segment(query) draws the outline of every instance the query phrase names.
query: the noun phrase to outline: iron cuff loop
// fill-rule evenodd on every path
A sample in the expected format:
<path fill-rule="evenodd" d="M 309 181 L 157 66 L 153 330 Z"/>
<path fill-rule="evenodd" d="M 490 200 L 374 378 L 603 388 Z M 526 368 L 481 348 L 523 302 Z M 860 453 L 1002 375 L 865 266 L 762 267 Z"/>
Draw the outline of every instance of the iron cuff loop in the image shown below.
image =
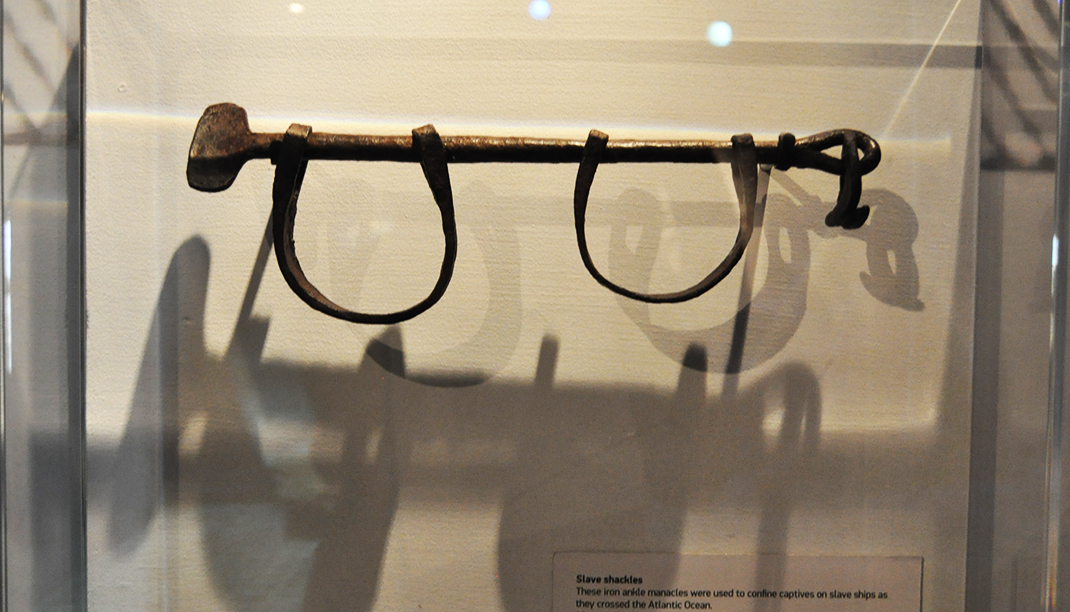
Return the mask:
<path fill-rule="evenodd" d="M 607 279 L 598 270 L 590 257 L 585 234 L 585 218 L 590 191 L 596 170 L 608 142 L 608 135 L 592 129 L 584 147 L 578 171 L 574 195 L 574 212 L 577 240 L 581 258 L 587 270 L 599 284 L 622 296 L 648 303 L 680 303 L 697 297 L 708 291 L 725 278 L 740 260 L 752 234 L 758 182 L 758 166 L 754 140 L 750 134 L 735 135 L 731 138 L 733 149 L 732 172 L 740 213 L 739 230 L 734 244 L 728 254 L 712 272 L 694 286 L 681 291 L 655 294 L 639 293 L 620 286 Z"/>
<path fill-rule="evenodd" d="M 392 313 L 372 314 L 351 311 L 331 301 L 308 280 L 302 269 L 295 251 L 293 234 L 297 209 L 297 201 L 308 161 L 305 153 L 312 130 L 308 125 L 292 124 L 284 135 L 278 152 L 273 190 L 272 222 L 274 247 L 280 270 L 290 289 L 303 301 L 314 309 L 336 318 L 356 323 L 377 324 L 392 324 L 408 320 L 424 312 L 442 297 L 451 279 L 457 252 L 457 238 L 452 193 L 443 143 L 432 125 L 413 129 L 412 145 L 420 157 L 420 163 L 441 215 L 445 245 L 445 249 L 438 281 L 428 296 L 412 307 Z"/>

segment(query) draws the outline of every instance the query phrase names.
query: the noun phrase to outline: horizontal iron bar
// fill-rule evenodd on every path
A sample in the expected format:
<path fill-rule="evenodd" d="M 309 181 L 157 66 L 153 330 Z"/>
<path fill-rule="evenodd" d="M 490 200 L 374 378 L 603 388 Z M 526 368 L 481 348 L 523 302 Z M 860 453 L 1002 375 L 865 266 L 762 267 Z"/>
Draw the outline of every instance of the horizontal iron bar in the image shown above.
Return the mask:
<path fill-rule="evenodd" d="M 448 163 L 579 163 L 586 141 L 578 140 L 513 137 L 466 136 L 441 136 Z M 610 140 L 599 163 L 730 163 L 733 158 L 732 142 L 717 140 Z M 311 132 L 304 155 L 309 160 L 420 162 L 419 153 L 412 147 L 412 136 L 379 136 L 334 134 Z M 817 169 L 836 174 L 842 173 L 840 160 L 804 147 L 815 137 L 802 138 L 797 142 L 792 162 L 792 167 Z M 283 134 L 259 133 L 254 135 L 256 143 L 247 151 L 249 158 L 271 158 L 274 163 Z M 755 142 L 758 163 L 775 165 L 779 160 L 777 142 Z"/>

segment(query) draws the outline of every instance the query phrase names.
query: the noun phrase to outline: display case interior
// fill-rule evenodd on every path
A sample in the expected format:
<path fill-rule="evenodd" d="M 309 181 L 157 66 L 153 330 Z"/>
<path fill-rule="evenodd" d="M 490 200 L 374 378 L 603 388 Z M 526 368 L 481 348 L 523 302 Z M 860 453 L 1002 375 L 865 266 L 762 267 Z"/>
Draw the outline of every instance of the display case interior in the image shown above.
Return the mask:
<path fill-rule="evenodd" d="M 263 612 L 414 609 L 565 610 L 556 590 L 585 562 L 677 586 L 694 572 L 730 576 L 687 600 L 735 609 L 804 610 L 808 602 L 747 593 L 833 593 L 865 573 L 905 577 L 875 601 L 826 603 L 873 610 L 1042 610 L 1058 552 L 1060 492 L 1048 486 L 1062 459 L 1049 420 L 1052 272 L 1059 7 L 1039 0 L 709 3 L 406 1 L 378 4 L 317 0 L 260 4 L 40 0 L 4 6 L 5 464 L 7 585 L 8 604 L 15 609 L 172 610 Z M 612 601 L 586 582 L 568 609 Z"/>

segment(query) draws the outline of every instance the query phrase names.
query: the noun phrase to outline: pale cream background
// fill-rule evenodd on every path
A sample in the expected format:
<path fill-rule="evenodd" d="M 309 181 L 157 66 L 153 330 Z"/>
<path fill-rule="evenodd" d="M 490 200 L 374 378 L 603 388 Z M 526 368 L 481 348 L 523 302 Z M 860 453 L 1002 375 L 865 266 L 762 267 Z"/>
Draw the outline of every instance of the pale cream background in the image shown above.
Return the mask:
<path fill-rule="evenodd" d="M 116 461 L 89 466 L 107 493 L 90 494 L 90 603 L 96 609 L 131 610 L 548 609 L 550 554 L 555 550 L 621 550 L 726 554 L 891 555 L 925 557 L 925 610 L 961 609 L 965 562 L 976 175 L 978 2 L 581 3 L 557 0 L 547 21 L 532 21 L 523 2 L 306 3 L 298 14 L 286 3 L 126 3 L 90 0 L 87 36 L 87 437 L 91 448 L 115 450 Z M 197 117 L 206 105 L 226 100 L 247 107 L 255 130 L 282 131 L 293 120 L 323 131 L 402 133 L 432 121 L 441 133 L 582 137 L 593 127 L 617 137 L 694 138 L 852 127 L 879 138 L 885 161 L 864 183 L 874 218 L 856 233 L 825 229 L 821 221 L 835 198 L 837 178 L 812 171 L 773 172 L 757 262 L 741 374 L 724 376 L 741 293 L 741 270 L 694 303 L 646 307 L 604 291 L 583 271 L 570 222 L 574 166 L 451 166 L 461 251 L 447 296 L 423 316 L 392 329 L 351 325 L 316 314 L 291 295 L 270 260 L 241 342 L 265 342 L 260 356 L 232 340 L 270 206 L 272 167 L 251 161 L 228 192 L 202 195 L 184 185 L 185 156 Z M 435 214 L 417 165 L 312 163 L 299 213 L 298 249 L 312 278 L 343 303 L 375 310 L 408 304 L 431 288 L 442 248 Z M 602 167 L 592 195 L 592 252 L 611 277 L 642 284 L 646 264 L 653 288 L 681 287 L 701 277 L 731 236 L 732 187 L 728 167 Z M 718 50 L 704 40 L 706 24 L 717 18 L 733 24 L 734 45 Z M 880 272 L 886 249 L 896 249 L 895 276 Z M 404 353 L 372 360 L 386 344 Z"/>

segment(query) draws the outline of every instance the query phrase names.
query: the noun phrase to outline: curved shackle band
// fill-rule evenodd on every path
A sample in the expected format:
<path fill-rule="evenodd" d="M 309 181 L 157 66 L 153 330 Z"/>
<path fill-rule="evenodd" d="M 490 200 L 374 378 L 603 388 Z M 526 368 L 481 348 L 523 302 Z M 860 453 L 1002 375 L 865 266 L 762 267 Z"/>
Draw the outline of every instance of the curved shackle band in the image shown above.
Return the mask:
<path fill-rule="evenodd" d="M 293 236 L 299 194 L 308 161 L 305 153 L 312 130 L 307 126 L 293 123 L 284 135 L 277 158 L 273 192 L 272 225 L 276 257 L 281 271 L 288 285 L 297 296 L 314 309 L 336 318 L 356 323 L 379 324 L 392 324 L 408 320 L 424 312 L 442 297 L 452 276 L 457 253 L 457 235 L 452 194 L 444 146 L 433 126 L 429 125 L 412 130 L 412 146 L 417 152 L 423 172 L 440 212 L 445 242 L 445 249 L 438 281 L 426 298 L 410 308 L 392 313 L 372 314 L 351 311 L 330 300 L 307 279 L 296 255 Z"/>
<path fill-rule="evenodd" d="M 858 138 L 856 132 L 845 132 L 841 152 L 841 158 L 843 165 L 843 172 L 840 176 L 840 187 L 836 207 L 826 215 L 825 222 L 828 227 L 842 227 L 846 229 L 856 229 L 862 226 L 867 219 L 870 211 L 868 206 L 858 207 L 862 189 L 862 174 L 860 161 L 858 157 Z"/>
<path fill-rule="evenodd" d="M 574 210 L 576 234 L 581 257 L 586 268 L 598 283 L 620 295 L 643 302 L 654 303 L 677 303 L 693 299 L 707 292 L 725 278 L 739 261 L 752 235 L 758 183 L 758 164 L 754 140 L 750 134 L 735 135 L 731 140 L 734 155 L 731 164 L 734 185 L 737 195 L 740 216 L 738 233 L 735 242 L 727 255 L 711 273 L 695 285 L 682 291 L 654 294 L 641 293 L 627 289 L 610 281 L 598 271 L 590 256 L 585 235 L 585 218 L 590 191 L 596 170 L 608 143 L 608 135 L 592 129 L 585 144 L 578 172 L 574 196 Z"/>

